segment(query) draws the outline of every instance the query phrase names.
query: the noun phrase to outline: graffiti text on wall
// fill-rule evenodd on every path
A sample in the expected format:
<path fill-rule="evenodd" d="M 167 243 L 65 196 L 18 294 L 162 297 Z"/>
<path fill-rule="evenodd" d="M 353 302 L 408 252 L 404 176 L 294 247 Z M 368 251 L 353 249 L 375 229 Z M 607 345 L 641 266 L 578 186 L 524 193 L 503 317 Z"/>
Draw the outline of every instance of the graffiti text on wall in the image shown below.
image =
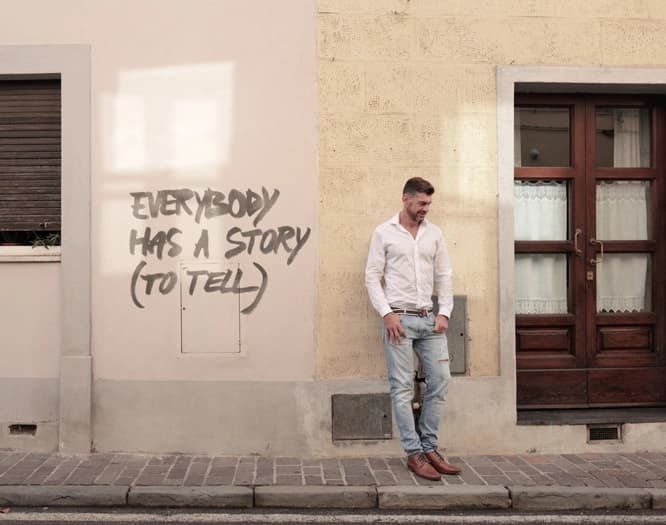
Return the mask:
<path fill-rule="evenodd" d="M 312 229 L 286 225 L 270 228 L 258 228 L 259 223 L 263 220 L 277 202 L 280 195 L 279 189 L 268 190 L 262 186 L 260 193 L 249 189 L 244 192 L 234 189 L 227 194 L 210 189 L 200 192 L 190 189 L 178 189 L 130 193 L 132 200 L 131 207 L 133 218 L 142 221 L 167 216 L 190 216 L 197 225 L 227 214 L 234 219 L 252 218 L 252 227 L 244 229 L 238 226 L 230 227 L 223 236 L 227 244 L 223 257 L 230 261 L 242 254 L 250 256 L 274 254 L 286 256 L 286 264 L 290 265 L 307 242 Z M 244 273 L 239 264 L 222 271 L 196 270 L 186 270 L 183 278 L 188 280 L 182 291 L 191 295 L 196 293 L 245 294 L 254 295 L 251 303 L 240 311 L 246 314 L 251 313 L 261 301 L 268 284 L 268 272 L 258 261 L 252 261 L 252 272 Z M 175 226 L 165 230 L 155 230 L 149 226 L 131 229 L 129 236 L 129 251 L 131 255 L 140 255 L 145 258 L 154 257 L 161 261 L 164 257 L 174 258 L 184 253 L 183 231 Z M 141 260 L 136 266 L 131 279 L 130 290 L 133 303 L 140 308 L 145 308 L 139 297 L 149 296 L 155 292 L 164 295 L 171 293 L 178 285 L 178 276 L 174 271 L 160 272 L 150 272 L 148 260 Z M 210 251 L 210 239 L 209 230 L 203 227 L 191 252 L 193 259 L 208 258 Z"/>

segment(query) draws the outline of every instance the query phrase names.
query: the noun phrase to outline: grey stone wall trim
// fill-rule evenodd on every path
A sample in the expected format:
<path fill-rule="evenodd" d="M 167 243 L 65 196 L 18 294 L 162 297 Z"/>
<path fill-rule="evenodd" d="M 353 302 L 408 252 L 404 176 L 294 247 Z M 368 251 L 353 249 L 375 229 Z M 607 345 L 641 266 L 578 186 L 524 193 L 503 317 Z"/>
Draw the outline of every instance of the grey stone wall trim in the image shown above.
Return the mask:
<path fill-rule="evenodd" d="M 0 75 L 27 74 L 61 74 L 62 127 L 62 215 L 61 280 L 62 286 L 61 357 L 90 357 L 91 322 L 90 285 L 90 46 L 83 44 L 61 45 L 0 45 Z M 61 375 L 59 435 L 59 449 L 64 452 L 91 452 L 91 400 L 89 396 L 91 377 L 69 374 L 65 364 L 65 375 Z M 70 396 L 74 389 L 81 386 L 79 378 L 87 381 L 83 395 Z M 74 379 L 75 383 L 69 384 L 68 379 Z"/>
<path fill-rule="evenodd" d="M 633 510 L 650 509 L 652 505 L 652 496 L 647 489 L 619 488 L 567 487 L 535 486 L 527 487 L 515 486 L 509 488 L 514 510 L 538 511 L 605 510 Z"/>
<path fill-rule="evenodd" d="M 511 501 L 508 490 L 501 486 L 408 486 L 378 487 L 378 505 L 380 509 L 413 509 L 436 510 L 453 510 L 462 509 L 473 510 L 506 509 L 511 508 Z"/>
<path fill-rule="evenodd" d="M 255 488 L 255 507 L 303 508 L 330 508 L 365 509 L 377 507 L 377 491 L 375 487 L 351 486 L 264 486 Z"/>
<path fill-rule="evenodd" d="M 90 453 L 92 440 L 92 356 L 62 356 L 60 361 L 59 416 L 59 451 L 63 453 Z"/>
<path fill-rule="evenodd" d="M 61 268 L 62 290 L 61 350 L 60 427 L 59 448 L 61 452 L 80 453 L 90 452 L 92 441 L 92 388 L 91 325 L 90 170 L 90 47 L 82 45 L 53 50 L 54 55 L 60 58 L 62 105 L 62 227 Z M 73 359 L 84 362 L 71 363 Z"/>
<path fill-rule="evenodd" d="M 593 87 L 595 92 L 613 92 L 624 86 L 643 86 L 651 88 L 652 93 L 666 93 L 666 68 L 579 67 L 573 66 L 497 65 L 497 82 L 498 204 L 498 227 L 499 325 L 500 371 L 502 378 L 510 384 L 513 402 L 515 406 L 515 322 L 514 299 L 514 220 L 513 186 L 514 170 L 513 156 L 514 146 L 514 93 L 516 84 L 525 83 L 556 86 L 564 84 L 588 88 Z"/>
<path fill-rule="evenodd" d="M 251 508 L 254 504 L 254 496 L 252 488 L 248 487 L 226 486 L 198 487 L 176 487 L 143 486 L 130 488 L 128 496 L 128 505 L 139 507 L 185 507 L 208 508 Z"/>
<path fill-rule="evenodd" d="M 9 507 L 67 506 L 76 507 L 86 506 L 97 507 L 107 507 L 126 506 L 129 487 L 117 486 L 0 486 L 0 506 Z"/>

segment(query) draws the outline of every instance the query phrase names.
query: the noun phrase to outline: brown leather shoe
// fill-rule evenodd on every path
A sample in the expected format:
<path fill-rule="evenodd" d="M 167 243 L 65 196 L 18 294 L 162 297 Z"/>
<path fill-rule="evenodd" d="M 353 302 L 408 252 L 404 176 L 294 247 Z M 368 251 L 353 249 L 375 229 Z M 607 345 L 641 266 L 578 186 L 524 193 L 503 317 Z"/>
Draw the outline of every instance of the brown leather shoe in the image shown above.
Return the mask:
<path fill-rule="evenodd" d="M 436 451 L 432 451 L 423 455 L 427 458 L 427 460 L 434 468 L 438 472 L 442 474 L 451 475 L 456 475 L 461 473 L 461 469 L 458 467 L 449 463 Z"/>
<path fill-rule="evenodd" d="M 441 476 L 438 473 L 428 461 L 423 453 L 418 453 L 407 456 L 407 463 L 408 469 L 415 473 L 416 475 L 432 481 L 436 481 L 441 480 Z"/>

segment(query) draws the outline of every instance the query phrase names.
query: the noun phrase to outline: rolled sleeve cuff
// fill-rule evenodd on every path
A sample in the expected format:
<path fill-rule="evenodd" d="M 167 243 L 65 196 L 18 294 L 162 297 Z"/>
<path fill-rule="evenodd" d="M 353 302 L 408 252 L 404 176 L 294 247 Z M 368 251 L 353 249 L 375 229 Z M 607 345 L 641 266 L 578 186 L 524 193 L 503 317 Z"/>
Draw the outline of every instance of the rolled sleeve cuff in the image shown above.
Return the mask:
<path fill-rule="evenodd" d="M 390 306 L 388 305 L 379 308 L 379 313 L 382 318 L 384 317 L 388 314 L 392 312 L 392 310 Z"/>
<path fill-rule="evenodd" d="M 438 314 L 436 315 L 443 315 L 450 319 L 453 308 L 453 304 L 443 304 L 440 301 L 439 305 Z"/>

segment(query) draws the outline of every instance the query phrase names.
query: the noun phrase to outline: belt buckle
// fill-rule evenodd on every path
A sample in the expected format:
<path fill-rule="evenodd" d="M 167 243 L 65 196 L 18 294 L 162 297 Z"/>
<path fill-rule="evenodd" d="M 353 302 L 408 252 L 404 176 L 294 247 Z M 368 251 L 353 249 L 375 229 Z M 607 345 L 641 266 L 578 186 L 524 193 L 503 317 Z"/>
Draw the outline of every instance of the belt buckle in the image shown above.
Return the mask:
<path fill-rule="evenodd" d="M 426 317 L 428 314 L 427 309 L 423 308 L 419 310 L 419 317 Z"/>

